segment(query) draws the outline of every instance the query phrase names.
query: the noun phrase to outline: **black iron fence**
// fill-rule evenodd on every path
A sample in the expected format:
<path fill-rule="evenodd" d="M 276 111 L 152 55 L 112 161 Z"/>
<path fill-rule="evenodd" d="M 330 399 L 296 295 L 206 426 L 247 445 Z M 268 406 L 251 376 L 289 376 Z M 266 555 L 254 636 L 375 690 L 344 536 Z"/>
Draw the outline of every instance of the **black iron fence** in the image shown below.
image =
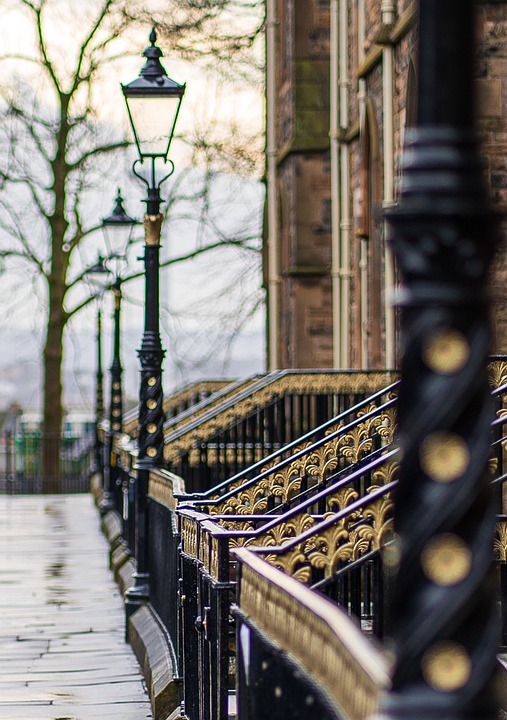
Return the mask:
<path fill-rule="evenodd" d="M 95 438 L 92 430 L 76 435 L 68 433 L 57 437 L 47 437 L 38 430 L 12 433 L 7 432 L 0 436 L 0 493 L 16 494 L 65 493 L 80 493 L 89 491 L 89 482 L 94 460 L 92 451 L 95 445 Z M 44 448 L 48 443 L 57 444 L 60 463 L 60 472 L 58 476 L 46 476 L 43 471 L 43 458 Z"/>
<path fill-rule="evenodd" d="M 236 550 L 239 566 L 237 581 L 237 603 L 232 610 L 237 623 L 237 707 L 239 720 L 262 717 L 313 720 L 317 717 L 329 720 L 363 720 L 375 714 L 379 693 L 389 686 L 388 665 L 379 645 L 367 640 L 361 631 L 337 606 L 308 589 L 296 580 L 260 559 L 247 548 Z"/>
<path fill-rule="evenodd" d="M 387 386 L 395 379 L 395 374 L 387 372 L 279 371 L 253 379 L 235 393 L 229 393 L 219 397 L 207 407 L 200 408 L 198 414 L 166 428 L 164 457 L 167 469 L 184 478 L 187 493 L 206 492 L 262 461 L 288 444 L 313 431 Z"/>
<path fill-rule="evenodd" d="M 241 593 L 245 557 L 268 577 L 261 581 L 268 590 L 254 601 L 272 610 L 273 584 L 284 584 L 286 578 L 317 598 L 325 598 L 347 627 L 344 614 L 352 618 L 364 637 L 382 639 L 385 628 L 385 609 L 389 602 L 390 582 L 381 565 L 381 554 L 389 567 L 392 530 L 392 492 L 397 482 L 398 450 L 392 445 L 396 419 L 396 382 L 365 398 L 349 392 L 358 402 L 341 405 L 341 412 L 283 445 L 265 441 L 266 415 L 257 427 L 264 456 L 243 468 L 245 445 L 239 442 L 240 470 L 212 487 L 205 487 L 211 476 L 219 476 L 226 466 L 211 452 L 212 444 L 188 411 L 182 424 L 175 418 L 167 427 L 175 427 L 178 458 L 205 444 L 204 482 L 191 481 L 190 485 L 206 488 L 202 492 L 184 493 L 184 479 L 166 469 L 150 473 L 147 512 L 150 601 L 165 625 L 177 651 L 180 675 L 184 679 L 182 701 L 184 711 L 189 720 L 226 720 L 239 700 L 238 716 L 246 718 L 263 705 L 262 688 L 284 695 L 290 681 L 293 685 L 291 700 L 277 702 L 280 712 L 290 712 L 295 697 L 311 697 L 324 716 L 336 717 L 336 707 L 316 675 L 296 673 L 292 648 L 272 649 L 261 624 L 257 625 L 241 602 L 251 602 L 250 590 Z M 505 424 L 507 420 L 506 391 L 507 364 L 499 357 L 489 366 L 498 416 L 493 424 L 490 467 L 497 487 L 502 488 L 507 472 Z M 125 540 L 135 558 L 137 525 L 135 443 L 124 437 L 117 450 L 121 470 L 118 507 L 123 516 Z M 498 564 L 499 601 L 504 610 L 507 596 L 507 517 L 501 488 L 497 495 L 499 515 L 496 549 Z M 205 424 L 229 409 L 230 397 L 224 409 L 217 397 L 200 405 L 199 420 Z M 255 687 L 245 679 L 257 664 L 271 668 L 271 673 L 261 673 Z M 228 415 L 232 424 L 245 415 L 238 409 Z M 252 403 L 247 413 L 260 414 L 258 404 Z M 189 421 L 195 433 L 190 447 Z M 328 410 L 337 404 L 335 396 L 327 404 Z M 357 658 L 349 661 L 358 673 Z M 334 648 L 331 663 L 339 661 Z M 291 400 L 286 407 L 300 407 Z M 226 467 L 236 466 L 230 458 Z M 240 404 L 246 397 L 239 392 Z"/>

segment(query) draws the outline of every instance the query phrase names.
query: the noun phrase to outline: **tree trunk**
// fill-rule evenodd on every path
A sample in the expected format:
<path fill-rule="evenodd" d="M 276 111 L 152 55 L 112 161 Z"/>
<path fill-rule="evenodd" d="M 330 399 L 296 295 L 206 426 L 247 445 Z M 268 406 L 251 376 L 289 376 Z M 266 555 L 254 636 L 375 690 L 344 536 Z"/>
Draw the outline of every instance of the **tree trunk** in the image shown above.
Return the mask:
<path fill-rule="evenodd" d="M 64 246 L 68 223 L 65 216 L 66 184 L 70 168 L 65 161 L 69 128 L 68 121 L 68 109 L 69 97 L 60 92 L 61 110 L 60 130 L 57 135 L 57 150 L 52 166 L 54 179 L 53 188 L 55 203 L 53 214 L 48 218 L 51 231 L 51 268 L 48 277 L 48 320 L 46 340 L 43 354 L 44 370 L 43 401 L 44 408 L 43 413 L 42 472 L 48 491 L 61 492 L 60 451 L 63 413 L 62 400 L 62 390 L 63 333 L 68 317 L 64 309 L 64 300 L 67 289 L 67 276 L 70 254 L 64 250 Z"/>
<path fill-rule="evenodd" d="M 66 319 L 62 310 L 61 299 L 57 296 L 61 294 L 55 291 L 54 286 L 50 286 L 49 299 L 49 321 L 47 329 L 46 341 L 43 353 L 44 372 L 43 391 L 43 402 L 42 473 L 45 489 L 49 492 L 60 492 L 60 446 L 63 414 L 62 399 L 62 377 L 63 335 Z"/>

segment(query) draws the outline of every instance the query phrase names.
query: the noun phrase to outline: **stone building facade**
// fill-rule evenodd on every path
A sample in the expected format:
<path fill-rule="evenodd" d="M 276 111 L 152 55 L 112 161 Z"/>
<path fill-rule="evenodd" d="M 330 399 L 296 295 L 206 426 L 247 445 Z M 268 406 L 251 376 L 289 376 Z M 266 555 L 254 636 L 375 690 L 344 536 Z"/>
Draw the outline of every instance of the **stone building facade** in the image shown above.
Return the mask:
<path fill-rule="evenodd" d="M 387 244 L 382 210 L 396 203 L 400 156 L 406 129 L 414 121 L 416 110 L 416 51 L 417 17 L 415 0 L 266 0 L 268 7 L 267 111 L 268 115 L 268 201 L 273 207 L 266 214 L 265 278 L 268 291 L 269 367 L 391 368 L 397 366 L 397 319 L 391 303 L 397 275 Z M 479 46 L 477 62 L 478 126 L 482 141 L 486 170 L 495 204 L 505 212 L 507 192 L 507 2 L 477 2 Z M 507 353 L 507 262 L 504 249 L 499 252 L 492 285 L 496 304 L 494 320 L 497 353 Z"/>

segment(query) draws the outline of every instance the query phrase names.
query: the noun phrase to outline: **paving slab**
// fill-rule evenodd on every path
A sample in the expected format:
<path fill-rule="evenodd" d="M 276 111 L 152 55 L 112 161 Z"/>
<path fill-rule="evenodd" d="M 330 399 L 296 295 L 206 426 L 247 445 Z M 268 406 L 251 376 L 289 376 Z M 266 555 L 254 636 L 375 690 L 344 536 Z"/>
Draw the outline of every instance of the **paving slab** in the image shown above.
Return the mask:
<path fill-rule="evenodd" d="M 48 496 L 0 496 L 0 720 L 144 720 L 152 717 L 150 703 L 139 667 L 130 646 L 124 642 L 124 606 L 108 566 L 108 545 L 100 530 L 99 516 L 90 495 Z"/>

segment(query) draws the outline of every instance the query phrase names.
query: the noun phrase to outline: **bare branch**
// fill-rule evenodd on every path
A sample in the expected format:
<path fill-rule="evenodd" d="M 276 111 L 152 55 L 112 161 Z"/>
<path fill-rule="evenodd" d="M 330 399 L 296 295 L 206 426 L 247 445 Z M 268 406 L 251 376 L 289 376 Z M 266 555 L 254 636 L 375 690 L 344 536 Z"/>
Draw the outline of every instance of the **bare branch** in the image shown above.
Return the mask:
<path fill-rule="evenodd" d="M 12 208 L 10 212 L 16 222 L 14 229 L 2 223 L 2 228 L 11 238 L 20 243 L 23 249 L 21 250 L 11 249 L 0 252 L 4 257 L 11 256 L 21 257 L 29 261 L 36 266 L 41 275 L 46 276 L 44 265 L 41 259 L 37 257 L 33 249 L 30 245 L 28 239 L 21 229 L 21 218 L 17 217 L 14 217 L 14 211 Z"/>
<path fill-rule="evenodd" d="M 39 152 L 46 162 L 50 163 L 50 159 L 45 147 L 35 132 L 35 127 L 37 123 L 37 119 L 26 115 L 26 114 L 19 106 L 15 105 L 11 102 L 10 106 L 8 110 L 8 114 L 11 114 L 22 123 L 24 127 L 34 142 Z"/>
<path fill-rule="evenodd" d="M 176 264 L 196 258 L 205 253 L 221 248 L 235 246 L 253 253 L 259 253 L 259 249 L 253 246 L 248 245 L 242 240 L 227 239 L 229 240 L 221 240 L 203 247 L 199 247 L 187 253 L 166 260 L 160 263 L 160 268 L 166 268 Z M 130 281 L 144 276 L 144 271 L 128 275 L 121 282 L 126 283 Z"/>
<path fill-rule="evenodd" d="M 97 292 L 87 297 L 70 310 L 65 310 L 65 314 L 67 321 L 71 318 L 76 315 L 85 308 L 100 295 L 102 291 L 97 291 Z"/>
<path fill-rule="evenodd" d="M 85 40 L 81 44 L 79 56 L 74 75 L 74 79 L 68 95 L 73 96 L 82 81 L 80 76 L 83 63 L 88 47 L 90 44 L 107 14 L 113 0 L 105 0 L 96 21 Z"/>
<path fill-rule="evenodd" d="M 128 148 L 133 144 L 128 141 L 119 142 L 96 147 L 85 153 L 76 161 L 69 164 L 69 169 L 74 170 L 80 168 L 89 160 L 98 156 L 115 152 L 116 151 Z"/>
<path fill-rule="evenodd" d="M 44 4 L 44 0 L 41 0 L 40 4 L 38 8 L 28 0 L 22 0 L 25 4 L 33 10 L 35 15 L 38 38 L 39 49 L 43 60 L 43 64 L 47 71 L 57 93 L 61 100 L 62 94 L 60 84 L 56 73 L 47 53 L 46 44 L 42 26 L 42 11 Z"/>

